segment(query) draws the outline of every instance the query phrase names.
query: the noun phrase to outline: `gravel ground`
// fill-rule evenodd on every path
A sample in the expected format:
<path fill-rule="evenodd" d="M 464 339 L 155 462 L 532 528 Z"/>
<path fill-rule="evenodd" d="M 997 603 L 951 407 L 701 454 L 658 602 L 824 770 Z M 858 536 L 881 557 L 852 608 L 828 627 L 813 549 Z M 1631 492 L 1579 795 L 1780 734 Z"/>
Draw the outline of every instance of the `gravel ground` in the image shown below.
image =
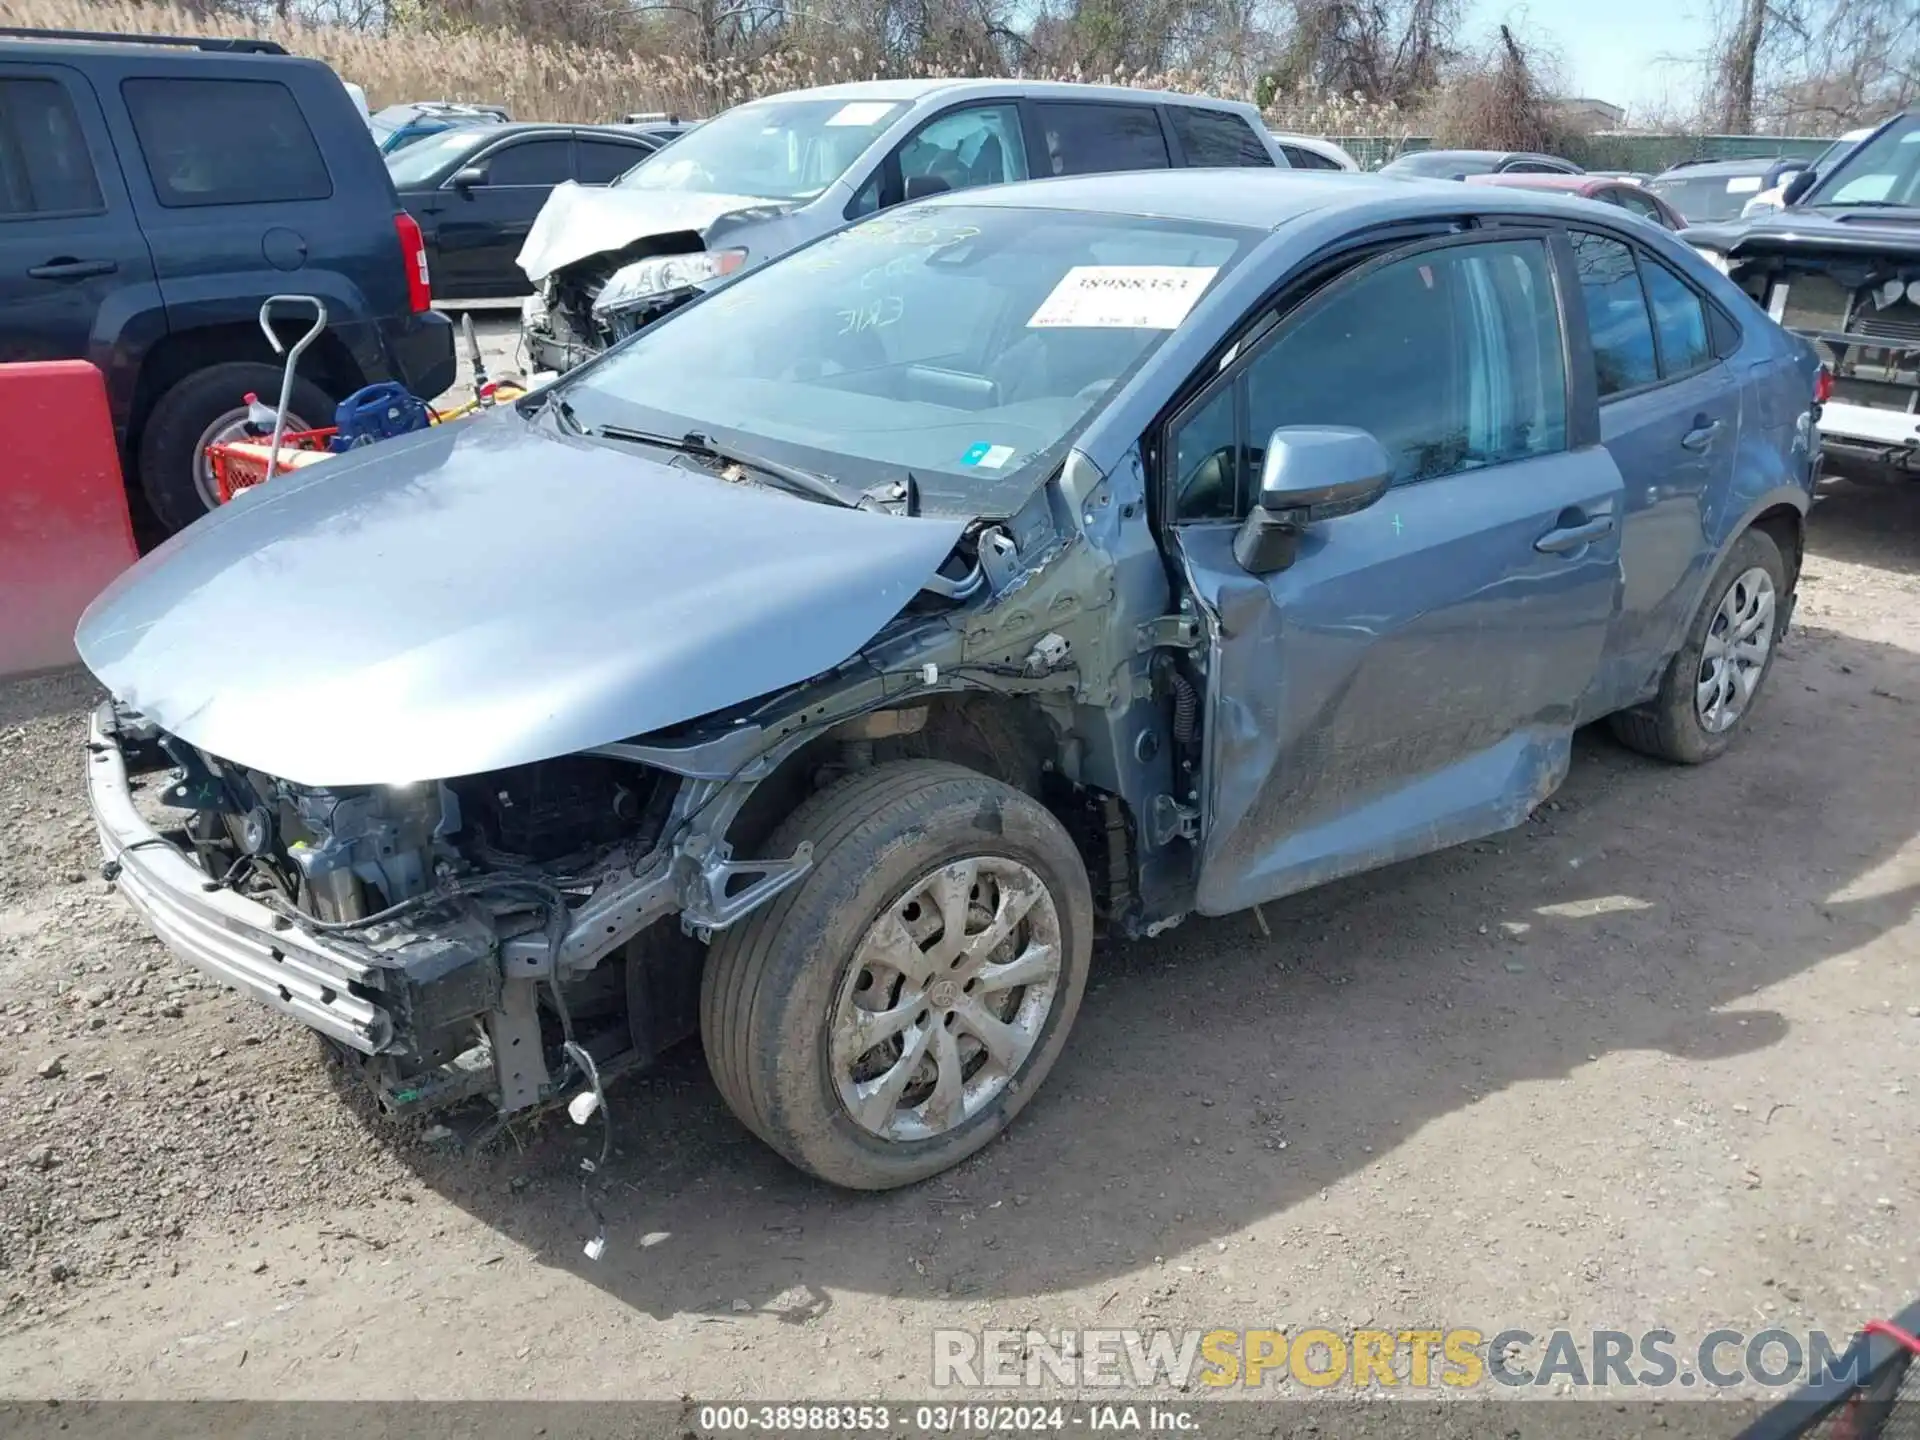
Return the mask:
<path fill-rule="evenodd" d="M 311 1037 L 172 962 L 101 880 L 78 777 L 87 687 L 70 679 L 0 689 L 0 1275 L 0 1394 L 100 1397 L 751 1397 L 927 1393 L 933 1326 L 1567 1325 L 1701 1334 L 1717 1325 L 1852 1328 L 1919 1291 L 1920 841 L 1920 490 L 1838 484 L 1817 510 L 1800 614 L 1751 731 L 1727 758 L 1703 769 L 1662 768 L 1588 733 L 1562 792 L 1520 830 L 1266 907 L 1270 937 L 1248 915 L 1190 923 L 1157 942 L 1103 950 L 1076 1032 L 1046 1091 L 1004 1139 L 952 1173 L 902 1194 L 861 1198 L 812 1185 L 765 1151 L 722 1109 L 694 1046 L 613 1092 L 607 1257 L 589 1262 L 576 1158 L 596 1136 L 545 1121 L 479 1158 L 455 1158 L 376 1118 L 340 1087 Z M 397 1335 L 432 1364 L 390 1363 Z"/>

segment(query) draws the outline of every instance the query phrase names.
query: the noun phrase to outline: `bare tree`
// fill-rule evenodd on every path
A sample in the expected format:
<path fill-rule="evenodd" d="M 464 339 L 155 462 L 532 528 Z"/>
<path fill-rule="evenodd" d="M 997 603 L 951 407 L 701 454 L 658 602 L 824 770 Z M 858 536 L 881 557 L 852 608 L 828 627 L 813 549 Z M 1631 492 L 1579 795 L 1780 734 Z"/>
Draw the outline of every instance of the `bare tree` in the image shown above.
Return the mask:
<path fill-rule="evenodd" d="M 1820 133 L 1873 121 L 1920 98 L 1920 5 L 1913 0 L 1741 0 L 1722 17 L 1712 59 L 1708 116 L 1726 133 L 1810 131 Z"/>

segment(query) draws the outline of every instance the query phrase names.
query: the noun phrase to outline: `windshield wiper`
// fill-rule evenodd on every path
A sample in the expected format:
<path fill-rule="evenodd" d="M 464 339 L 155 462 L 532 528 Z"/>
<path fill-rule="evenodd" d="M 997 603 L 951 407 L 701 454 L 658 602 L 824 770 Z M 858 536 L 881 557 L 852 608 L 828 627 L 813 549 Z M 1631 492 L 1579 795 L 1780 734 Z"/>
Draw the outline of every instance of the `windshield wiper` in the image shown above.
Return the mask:
<path fill-rule="evenodd" d="M 1813 208 L 1836 209 L 1869 208 L 1915 209 L 1920 207 L 1908 202 L 1896 202 L 1880 199 L 1864 199 L 1845 201 L 1817 202 Z"/>
<path fill-rule="evenodd" d="M 757 471 L 787 491 L 845 508 L 860 508 L 859 503 L 824 476 L 717 441 L 704 433 L 690 432 L 678 439 L 614 425 L 582 425 L 566 400 L 557 396 L 552 403 L 560 423 L 577 433 L 605 439 L 656 446 Z"/>
<path fill-rule="evenodd" d="M 688 453 L 759 471 L 793 492 L 807 495 L 844 508 L 858 508 L 858 501 L 845 493 L 832 481 L 821 475 L 718 441 L 703 433 L 690 432 L 678 442 L 666 442 Z"/>

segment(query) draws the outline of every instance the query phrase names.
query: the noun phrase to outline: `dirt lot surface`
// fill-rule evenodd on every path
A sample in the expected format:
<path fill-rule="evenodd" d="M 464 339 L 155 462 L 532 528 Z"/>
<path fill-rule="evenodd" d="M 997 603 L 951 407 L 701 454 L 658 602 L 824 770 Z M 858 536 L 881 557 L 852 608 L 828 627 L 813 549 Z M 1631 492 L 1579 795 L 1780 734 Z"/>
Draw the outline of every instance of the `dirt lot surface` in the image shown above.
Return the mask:
<path fill-rule="evenodd" d="M 446 1155 L 343 1098 L 311 1037 L 236 996 L 199 983 L 161 950 L 100 878 L 79 784 L 84 688 L 45 682 L 0 693 L 0 1394 L 109 1397 L 769 1397 L 927 1394 L 933 1327 L 1432 1325 L 1667 1329 L 1853 1327 L 1920 1293 L 1920 921 L 1920 490 L 1838 484 L 1817 510 L 1800 614 L 1751 731 L 1729 756 L 1705 769 L 1664 768 L 1585 734 L 1566 787 L 1521 830 L 1267 907 L 1268 937 L 1250 915 L 1190 923 L 1156 942 L 1102 950 L 1076 1032 L 1045 1091 L 1004 1139 L 953 1173 L 901 1194 L 854 1197 L 811 1184 L 755 1142 L 720 1105 L 695 1046 L 613 1093 L 608 1252 L 590 1262 L 576 1160 L 598 1136 L 550 1120 L 476 1159 Z"/>

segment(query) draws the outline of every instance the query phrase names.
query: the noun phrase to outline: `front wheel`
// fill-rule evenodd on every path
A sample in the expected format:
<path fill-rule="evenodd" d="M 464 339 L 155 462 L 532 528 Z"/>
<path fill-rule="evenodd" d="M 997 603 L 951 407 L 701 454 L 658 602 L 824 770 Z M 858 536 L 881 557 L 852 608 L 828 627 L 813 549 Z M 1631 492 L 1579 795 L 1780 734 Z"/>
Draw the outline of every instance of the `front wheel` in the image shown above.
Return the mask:
<path fill-rule="evenodd" d="M 1699 764 L 1722 754 L 1755 707 L 1775 653 L 1787 598 L 1786 567 L 1776 542 L 1763 531 L 1750 530 L 1741 535 L 1712 579 L 1682 646 L 1669 663 L 1656 698 L 1646 706 L 1610 717 L 1615 735 L 1631 748 L 1677 763 Z"/>
<path fill-rule="evenodd" d="M 1005 1128 L 1046 1076 L 1062 1048 L 1084 991 L 1091 949 L 1092 909 L 1088 879 L 1077 851 L 1060 822 L 1026 794 L 960 766 L 909 760 L 854 775 L 808 799 L 775 833 L 768 853 L 785 854 L 803 839 L 814 845 L 814 867 L 801 881 L 713 943 L 702 981 L 701 1030 L 715 1082 L 738 1118 L 792 1163 L 829 1182 L 857 1189 L 888 1189 L 930 1177 L 980 1149 Z"/>

